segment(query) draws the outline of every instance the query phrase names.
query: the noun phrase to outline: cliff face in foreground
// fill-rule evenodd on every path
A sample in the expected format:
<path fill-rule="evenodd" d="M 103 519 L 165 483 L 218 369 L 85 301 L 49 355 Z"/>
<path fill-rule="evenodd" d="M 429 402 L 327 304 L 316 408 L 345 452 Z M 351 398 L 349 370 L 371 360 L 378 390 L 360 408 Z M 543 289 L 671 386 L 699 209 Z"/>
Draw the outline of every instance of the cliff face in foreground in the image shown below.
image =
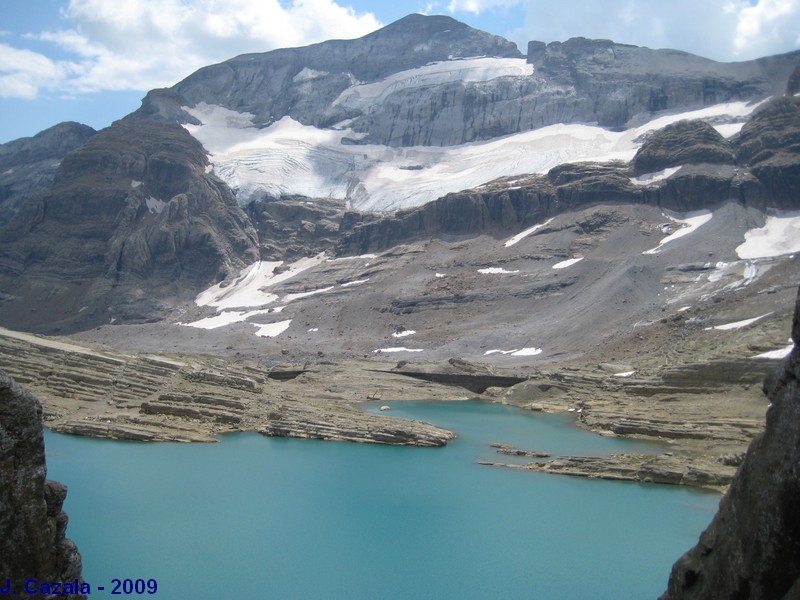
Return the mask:
<path fill-rule="evenodd" d="M 745 459 L 726 496 L 722 499 L 718 514 L 695 546 L 674 565 L 663 600 L 718 598 L 765 600 L 800 598 L 800 426 L 800 352 L 797 345 L 800 340 L 800 296 L 799 292 L 792 327 L 793 350 L 780 369 L 767 379 L 764 388 L 772 403 L 767 413 L 766 431 L 751 444 Z"/>
<path fill-rule="evenodd" d="M 35 397 L 21 388 L 6 373 L 0 372 L 0 587 L 4 588 L 10 579 L 11 589 L 24 598 L 25 580 L 36 579 L 40 582 L 71 582 L 81 577 L 81 557 L 74 543 L 65 537 L 68 517 L 61 509 L 67 492 L 66 485 L 46 479 L 46 470 L 41 405 Z M 77 600 L 84 599 L 83 595 L 59 596 Z"/>

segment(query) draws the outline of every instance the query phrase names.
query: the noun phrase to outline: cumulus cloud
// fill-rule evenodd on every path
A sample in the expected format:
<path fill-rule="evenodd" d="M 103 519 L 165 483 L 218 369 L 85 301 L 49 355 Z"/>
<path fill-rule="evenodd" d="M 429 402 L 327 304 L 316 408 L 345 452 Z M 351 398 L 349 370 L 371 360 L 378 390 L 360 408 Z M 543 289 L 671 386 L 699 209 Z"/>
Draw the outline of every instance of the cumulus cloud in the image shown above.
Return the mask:
<path fill-rule="evenodd" d="M 759 0 L 754 4 L 747 0 L 673 0 L 666 2 L 659 0 L 588 0 L 560 2 L 549 0 L 520 0 L 525 9 L 526 18 L 522 26 L 507 35 L 524 50 L 529 40 L 560 41 L 577 36 L 612 39 L 619 42 L 658 48 L 676 48 L 722 61 L 745 60 L 788 51 L 800 47 L 796 25 L 800 20 L 800 0 Z"/>
<path fill-rule="evenodd" d="M 288 5 L 277 0 L 114 0 L 70 0 L 62 15 L 72 26 L 62 30 L 45 32 L 33 36 L 39 42 L 49 42 L 54 49 L 68 54 L 69 60 L 55 61 L 42 54 L 6 46 L 0 49 L 0 80 L 4 94 L 9 97 L 33 98 L 43 88 L 59 89 L 66 94 L 107 90 L 143 90 L 172 85 L 202 66 L 221 61 L 246 52 L 262 52 L 281 47 L 299 46 L 334 38 L 353 38 L 362 36 L 380 27 L 381 23 L 370 13 L 360 14 L 331 0 L 294 0 Z"/>
<path fill-rule="evenodd" d="M 787 43 L 793 43 L 794 47 L 800 47 L 800 32 L 797 27 L 800 22 L 800 0 L 761 0 L 758 4 L 742 7 L 739 13 L 739 20 L 734 41 L 735 54 L 750 55 L 765 55 L 773 53 L 776 47 L 785 47 Z"/>
<path fill-rule="evenodd" d="M 0 42 L 0 98 L 17 98 L 30 99 L 35 98 L 40 88 L 61 85 L 75 70 L 75 65 L 71 63 L 62 61 L 54 61 L 39 53 L 25 49 L 18 49 Z"/>

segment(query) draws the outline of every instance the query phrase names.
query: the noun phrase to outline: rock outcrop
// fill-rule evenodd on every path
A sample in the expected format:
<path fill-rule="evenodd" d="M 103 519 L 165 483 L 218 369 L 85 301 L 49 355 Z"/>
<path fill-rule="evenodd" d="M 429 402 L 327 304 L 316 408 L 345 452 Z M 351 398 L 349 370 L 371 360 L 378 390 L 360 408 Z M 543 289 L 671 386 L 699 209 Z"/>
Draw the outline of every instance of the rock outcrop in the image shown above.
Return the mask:
<path fill-rule="evenodd" d="M 21 388 L 5 372 L 0 372 L 0 573 L 3 588 L 9 579 L 13 593 L 19 597 L 33 597 L 24 593 L 26 580 L 33 579 L 43 582 L 73 582 L 81 578 L 81 557 L 74 543 L 65 536 L 68 519 L 62 508 L 67 492 L 66 485 L 46 479 L 46 468 L 41 406 L 35 397 Z M 86 599 L 84 595 L 75 593 L 62 596 L 73 600 Z"/>
<path fill-rule="evenodd" d="M 657 172 L 668 168 L 690 164 L 712 163 L 713 164 L 735 164 L 734 151 L 729 142 L 709 124 L 703 121 L 694 121 L 684 120 L 667 126 L 655 132 L 649 137 L 638 151 L 632 164 L 635 175 Z"/>
<path fill-rule="evenodd" d="M 752 173 L 775 201 L 774 207 L 789 208 L 796 204 L 791 200 L 800 197 L 800 97 L 782 97 L 771 101 L 755 114 L 745 125 L 735 141 L 737 149 L 737 159 L 740 163 L 748 165 Z"/>
<path fill-rule="evenodd" d="M 44 401 L 44 418 L 51 430 L 84 436 L 145 441 L 215 442 L 218 434 L 239 431 L 255 431 L 272 436 L 423 446 L 442 446 L 455 437 L 451 431 L 414 420 L 400 420 L 362 410 L 356 404 L 382 398 L 461 400 L 469 396 L 466 389 L 416 381 L 409 377 L 363 363 L 323 364 L 295 369 L 296 378 L 272 377 L 260 364 L 201 355 L 180 356 L 133 355 L 0 329 L 0 368 L 7 370 Z"/>
<path fill-rule="evenodd" d="M 19 327 L 33 327 L 42 322 L 40 310 L 46 310 L 49 331 L 92 327 L 117 319 L 140 320 L 156 314 L 170 298 L 191 299 L 195 292 L 257 259 L 256 233 L 228 187 L 208 172 L 204 148 L 179 125 L 126 119 L 102 131 L 61 162 L 51 191 L 28 198 L 9 225 L 0 232 L 0 286 L 14 295 L 4 299 L 4 322 Z"/>
<path fill-rule="evenodd" d="M 788 77 L 797 62 L 798 52 L 741 63 L 720 63 L 676 50 L 655 50 L 603 40 L 573 38 L 564 42 L 543 43 L 535 41 L 529 42 L 527 58 L 535 66 L 537 75 L 547 81 L 564 86 L 565 97 L 587 121 L 596 121 L 607 127 L 621 127 L 637 116 L 653 112 L 775 95 L 783 92 Z"/>
<path fill-rule="evenodd" d="M 505 463 L 493 461 L 478 461 L 482 465 L 598 479 L 689 486 L 714 490 L 724 489 L 731 481 L 736 469 L 732 466 L 722 465 L 714 461 L 675 456 L 671 454 L 649 455 L 616 454 L 608 456 L 597 457 L 575 456 L 562 456 L 550 460 L 523 464 Z M 516 456 L 536 456 L 536 452 L 517 451 Z"/>
<path fill-rule="evenodd" d="M 768 411 L 765 432 L 752 443 L 712 523 L 701 536 L 698 544 L 675 563 L 663 600 L 699 598 L 747 598 L 753 600 L 792 599 L 800 597 L 800 460 L 800 355 L 797 344 L 800 340 L 800 293 L 798 295 L 792 330 L 794 349 L 778 371 L 765 381 L 765 390 L 772 403 Z"/>
<path fill-rule="evenodd" d="M 681 121 L 652 134 L 630 162 L 561 164 L 544 175 L 536 174 L 503 178 L 473 189 L 452 193 L 422 206 L 398 211 L 390 215 L 347 213 L 341 221 L 342 234 L 336 250 L 342 254 L 354 254 L 384 250 L 395 245 L 427 237 L 499 232 L 534 225 L 560 213 L 602 203 L 649 204 L 677 211 L 690 211 L 714 207 L 731 200 L 749 206 L 791 209 L 800 207 L 800 100 L 780 97 L 767 102 L 731 141 L 724 139 L 710 124 L 700 120 Z M 678 170 L 665 179 L 660 178 L 650 183 L 634 180 L 635 176 L 664 170 L 670 167 Z"/>
<path fill-rule="evenodd" d="M 45 192 L 49 189 L 53 182 L 56 171 L 62 159 L 70 152 L 80 147 L 96 133 L 91 127 L 73 122 L 65 122 L 45 130 L 32 137 L 23 138 L 0 145 L 0 228 L 12 218 L 26 198 Z"/>

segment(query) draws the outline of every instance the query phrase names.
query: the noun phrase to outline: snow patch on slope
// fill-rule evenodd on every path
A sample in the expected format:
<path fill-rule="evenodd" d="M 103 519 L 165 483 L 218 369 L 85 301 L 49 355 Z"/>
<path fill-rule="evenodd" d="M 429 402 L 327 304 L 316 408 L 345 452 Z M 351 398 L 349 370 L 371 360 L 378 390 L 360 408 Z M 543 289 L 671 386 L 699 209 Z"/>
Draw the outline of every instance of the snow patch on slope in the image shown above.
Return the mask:
<path fill-rule="evenodd" d="M 800 211 L 782 211 L 767 217 L 765 225 L 760 228 L 748 230 L 745 234 L 745 242 L 736 248 L 737 255 L 743 259 L 753 259 L 775 257 L 800 251 Z"/>
<path fill-rule="evenodd" d="M 581 261 L 585 257 L 578 257 L 562 261 L 553 265 L 552 268 L 557 270 L 566 268 L 575 264 Z"/>
<path fill-rule="evenodd" d="M 535 225 L 519 233 L 508 240 L 504 244 L 505 247 L 510 247 L 516 244 L 520 241 L 525 238 L 548 225 L 553 219 L 551 218 L 543 223 Z"/>
<path fill-rule="evenodd" d="M 484 352 L 484 356 L 486 356 L 499 353 L 504 355 L 519 356 L 535 356 L 540 354 L 544 351 L 540 348 L 532 347 L 526 347 L 521 349 L 505 350 L 495 349 Z"/>
<path fill-rule="evenodd" d="M 709 221 L 714 216 L 710 211 L 703 209 L 704 210 L 694 211 L 682 215 L 669 211 L 664 211 L 665 216 L 674 222 L 685 225 L 663 239 L 662 239 L 658 246 L 642 253 L 645 254 L 656 254 L 660 252 L 664 245 L 675 240 L 683 237 L 691 233 Z"/>
<path fill-rule="evenodd" d="M 725 324 L 716 326 L 710 327 L 705 328 L 705 330 L 722 330 L 724 331 L 729 330 L 740 329 L 748 326 L 772 314 L 771 312 L 756 317 L 740 321 Z"/>
<path fill-rule="evenodd" d="M 266 288 L 291 278 L 304 271 L 325 261 L 326 257 L 323 252 L 314 257 L 301 259 L 293 263 L 284 271 L 275 274 L 275 269 L 284 263 L 280 261 L 275 262 L 259 261 L 240 271 L 240 277 L 230 284 L 222 283 L 212 286 L 197 296 L 195 301 L 198 306 L 212 306 L 221 310 L 234 308 L 262 306 L 274 302 L 278 297 L 274 294 L 267 292 Z"/>

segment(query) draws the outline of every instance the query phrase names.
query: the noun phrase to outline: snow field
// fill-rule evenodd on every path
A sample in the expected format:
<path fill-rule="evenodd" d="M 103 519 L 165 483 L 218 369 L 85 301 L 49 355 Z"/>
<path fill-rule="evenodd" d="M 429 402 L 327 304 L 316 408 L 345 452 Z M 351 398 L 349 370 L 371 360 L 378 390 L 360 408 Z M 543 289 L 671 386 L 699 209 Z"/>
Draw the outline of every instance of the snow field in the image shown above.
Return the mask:
<path fill-rule="evenodd" d="M 359 136 L 346 128 L 325 130 L 303 125 L 286 116 L 262 130 L 253 126 L 253 115 L 201 103 L 185 110 L 200 121 L 201 125 L 185 125 L 186 129 L 201 142 L 210 154 L 214 171 L 235 191 L 240 205 L 248 204 L 255 194 L 266 194 L 274 197 L 289 194 L 340 199 L 360 210 L 388 211 L 425 204 L 446 194 L 480 186 L 498 178 L 522 174 L 543 173 L 563 162 L 630 160 L 641 145 L 636 140 L 646 133 L 685 118 L 705 118 L 723 115 L 744 119 L 756 107 L 739 102 L 717 105 L 699 110 L 660 117 L 644 125 L 621 132 L 611 132 L 596 126 L 579 124 L 559 124 L 490 140 L 448 147 L 396 147 L 342 144 L 342 140 Z M 477 80 L 522 73 L 520 59 L 470 59 L 440 63 L 393 75 L 382 82 L 355 86 L 344 91 L 338 102 L 347 103 L 375 102 L 393 86 L 423 85 L 422 81 L 444 81 L 448 77 L 473 77 Z"/>
<path fill-rule="evenodd" d="M 745 234 L 745 242 L 736 248 L 737 255 L 743 259 L 753 259 L 775 257 L 800 252 L 800 211 L 780 211 L 774 215 L 768 216 L 763 227 L 749 230 Z"/>

